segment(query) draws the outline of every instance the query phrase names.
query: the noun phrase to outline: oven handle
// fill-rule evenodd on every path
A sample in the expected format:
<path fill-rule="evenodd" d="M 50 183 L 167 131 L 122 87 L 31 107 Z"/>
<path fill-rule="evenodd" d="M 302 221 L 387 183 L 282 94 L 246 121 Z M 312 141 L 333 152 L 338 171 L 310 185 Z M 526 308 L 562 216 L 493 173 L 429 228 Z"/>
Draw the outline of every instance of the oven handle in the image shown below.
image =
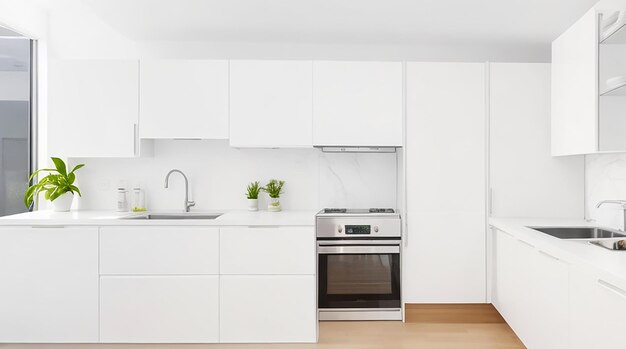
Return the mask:
<path fill-rule="evenodd" d="M 318 246 L 334 246 L 338 245 L 342 246 L 361 245 L 391 245 L 391 246 L 395 245 L 399 246 L 401 244 L 401 240 L 348 240 L 350 241 L 344 240 L 318 240 Z"/>
<path fill-rule="evenodd" d="M 318 245 L 318 253 L 321 254 L 400 254 L 400 249 L 399 245 L 393 246 L 385 245 L 387 246 L 352 246 L 348 245 L 334 246 L 330 246 Z"/>

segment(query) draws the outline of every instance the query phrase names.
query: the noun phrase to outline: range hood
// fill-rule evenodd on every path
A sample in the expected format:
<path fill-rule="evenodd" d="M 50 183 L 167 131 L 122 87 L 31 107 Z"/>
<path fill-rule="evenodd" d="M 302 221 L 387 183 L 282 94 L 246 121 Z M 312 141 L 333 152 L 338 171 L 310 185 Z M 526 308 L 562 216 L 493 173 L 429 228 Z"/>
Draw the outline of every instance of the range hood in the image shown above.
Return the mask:
<path fill-rule="evenodd" d="M 319 149 L 323 152 L 330 153 L 396 153 L 396 147 L 390 147 L 368 146 L 314 146 Z"/>

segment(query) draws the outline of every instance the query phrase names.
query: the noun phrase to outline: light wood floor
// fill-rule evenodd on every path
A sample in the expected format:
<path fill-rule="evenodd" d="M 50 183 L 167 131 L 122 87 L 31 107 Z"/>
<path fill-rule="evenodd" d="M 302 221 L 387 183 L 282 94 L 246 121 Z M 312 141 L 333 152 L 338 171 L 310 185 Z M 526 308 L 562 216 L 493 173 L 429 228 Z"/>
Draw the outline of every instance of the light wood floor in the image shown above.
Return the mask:
<path fill-rule="evenodd" d="M 404 323 L 396 321 L 390 322 L 320 322 L 320 342 L 316 344 L 228 345 L 224 344 L 216 345 L 169 345 L 114 345 L 100 344 L 84 345 L 52 344 L 46 345 L 38 344 L 22 345 L 12 344 L 0 345 L 1 349 L 146 349 L 150 348 L 165 349 L 272 349 L 376 349 L 380 348 L 393 349 L 525 349 L 523 345 L 506 323 Z"/>

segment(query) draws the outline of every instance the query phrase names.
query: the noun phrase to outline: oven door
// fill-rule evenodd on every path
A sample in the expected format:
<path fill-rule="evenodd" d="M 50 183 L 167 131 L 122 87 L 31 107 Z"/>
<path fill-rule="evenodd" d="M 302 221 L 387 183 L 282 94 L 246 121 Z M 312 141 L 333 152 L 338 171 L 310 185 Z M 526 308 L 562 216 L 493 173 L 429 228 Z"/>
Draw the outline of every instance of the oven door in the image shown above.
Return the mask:
<path fill-rule="evenodd" d="M 400 308 L 400 244 L 399 240 L 374 241 L 370 240 L 352 241 L 348 242 L 344 241 L 318 241 L 318 308 L 323 309 L 387 309 Z"/>

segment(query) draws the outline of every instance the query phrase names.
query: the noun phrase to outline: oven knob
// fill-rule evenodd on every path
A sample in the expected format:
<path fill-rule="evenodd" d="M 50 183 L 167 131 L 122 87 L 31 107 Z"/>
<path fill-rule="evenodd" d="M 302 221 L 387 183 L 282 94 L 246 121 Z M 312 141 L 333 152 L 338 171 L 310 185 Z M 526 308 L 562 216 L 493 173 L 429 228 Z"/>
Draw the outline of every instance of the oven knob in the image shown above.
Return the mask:
<path fill-rule="evenodd" d="M 378 226 L 374 226 L 373 228 L 374 232 L 377 232 L 375 233 L 379 232 L 379 230 Z"/>
<path fill-rule="evenodd" d="M 339 233 L 342 233 L 343 229 L 342 226 L 338 226 L 337 230 L 338 230 Z"/>

